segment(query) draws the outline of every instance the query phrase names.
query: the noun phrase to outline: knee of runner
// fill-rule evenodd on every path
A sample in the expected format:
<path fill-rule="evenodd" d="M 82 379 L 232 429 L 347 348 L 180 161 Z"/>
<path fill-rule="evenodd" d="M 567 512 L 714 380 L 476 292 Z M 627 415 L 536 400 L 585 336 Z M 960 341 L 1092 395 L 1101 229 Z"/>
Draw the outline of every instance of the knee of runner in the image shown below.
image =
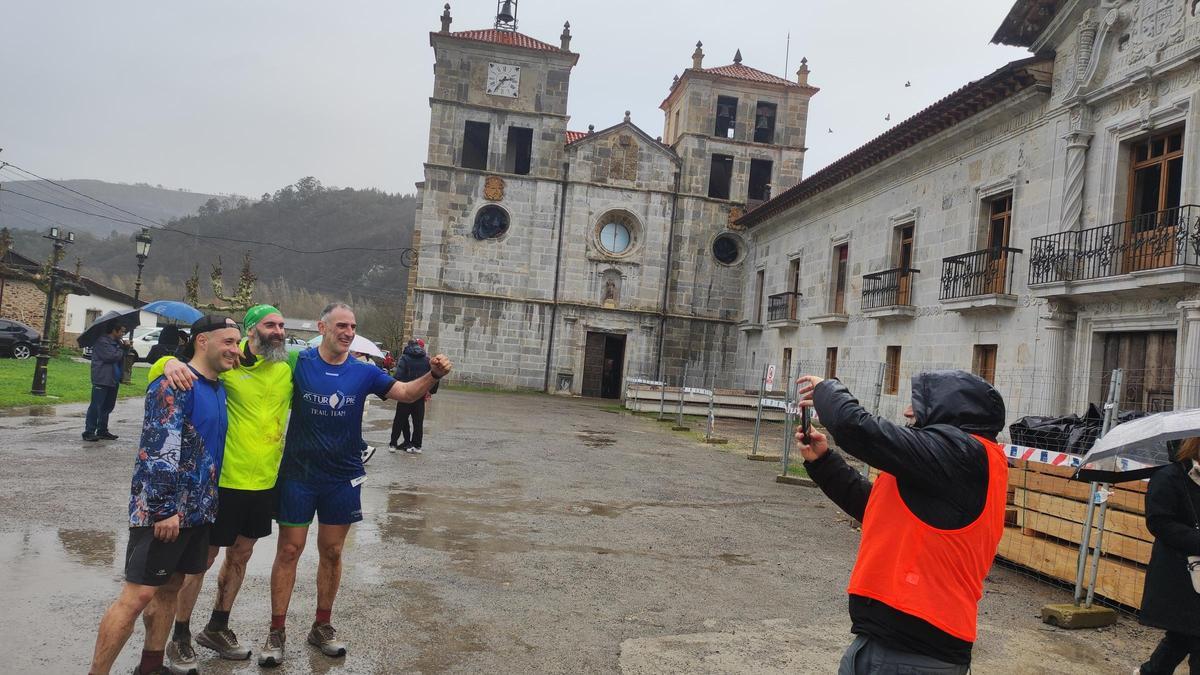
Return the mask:
<path fill-rule="evenodd" d="M 242 545 L 240 540 L 232 546 L 226 549 L 226 561 L 232 565 L 243 567 L 247 564 L 253 552 L 253 541 L 246 545 Z"/>
<path fill-rule="evenodd" d="M 132 585 L 131 592 L 124 597 L 125 600 L 136 607 L 140 611 L 146 607 L 152 601 L 159 587 L 143 585 Z"/>
<path fill-rule="evenodd" d="M 295 564 L 303 551 L 303 544 L 286 543 L 282 542 L 278 545 L 277 554 L 277 558 L 282 562 L 290 564 Z"/>
<path fill-rule="evenodd" d="M 336 562 L 340 561 L 344 544 L 340 543 L 332 543 L 321 545 L 319 551 L 320 557 L 331 562 Z"/>

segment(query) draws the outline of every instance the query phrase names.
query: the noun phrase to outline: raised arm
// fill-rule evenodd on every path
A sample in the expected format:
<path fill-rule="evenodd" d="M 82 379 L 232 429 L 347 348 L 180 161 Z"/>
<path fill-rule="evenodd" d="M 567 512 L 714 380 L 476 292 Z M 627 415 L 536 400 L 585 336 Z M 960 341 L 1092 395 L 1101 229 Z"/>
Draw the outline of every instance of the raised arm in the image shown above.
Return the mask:
<path fill-rule="evenodd" d="M 446 356 L 439 354 L 430 360 L 430 371 L 422 376 L 407 382 L 395 381 L 387 392 L 386 398 L 402 402 L 409 403 L 419 400 L 433 387 L 435 383 L 451 371 L 453 365 Z"/>
<path fill-rule="evenodd" d="M 899 425 L 869 413 L 841 382 L 806 376 L 812 400 L 821 422 L 832 436 L 838 448 L 872 466 L 895 476 L 900 480 L 932 490 L 943 488 L 951 481 L 972 480 L 987 475 L 982 446 L 954 428 L 935 426 L 918 429 Z"/>

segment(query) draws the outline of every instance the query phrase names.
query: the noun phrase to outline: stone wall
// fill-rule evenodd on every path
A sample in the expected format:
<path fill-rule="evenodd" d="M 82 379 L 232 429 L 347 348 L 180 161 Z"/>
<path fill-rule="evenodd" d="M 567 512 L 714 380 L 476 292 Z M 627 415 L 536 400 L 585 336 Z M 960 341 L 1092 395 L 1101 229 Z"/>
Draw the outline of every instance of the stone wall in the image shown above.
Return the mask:
<path fill-rule="evenodd" d="M 0 317 L 19 321 L 32 327 L 40 333 L 42 329 L 45 317 L 46 295 L 31 282 L 8 279 L 0 279 Z"/>

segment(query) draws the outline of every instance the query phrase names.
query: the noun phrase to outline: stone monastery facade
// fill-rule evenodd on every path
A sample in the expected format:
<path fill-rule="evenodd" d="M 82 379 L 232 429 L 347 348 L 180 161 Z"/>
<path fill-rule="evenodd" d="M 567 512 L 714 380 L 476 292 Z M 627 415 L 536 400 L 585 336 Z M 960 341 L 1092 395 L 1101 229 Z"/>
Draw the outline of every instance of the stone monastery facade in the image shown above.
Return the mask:
<path fill-rule="evenodd" d="M 567 105 L 571 70 L 580 56 L 571 51 L 568 25 L 555 46 L 516 32 L 516 19 L 488 29 L 452 32 L 448 5 L 439 31 L 429 35 L 435 58 L 429 150 L 420 197 L 409 326 L 443 351 L 457 355 L 456 372 L 469 382 L 617 398 L 626 377 L 679 377 L 687 363 L 695 372 L 728 373 L 735 368 L 747 243 L 735 221 L 746 207 L 797 183 L 802 176 L 807 106 L 817 89 L 808 85 L 806 65 L 793 82 L 744 65 L 739 52 L 731 64 L 706 69 L 701 44 L 663 99 L 666 135 L 654 137 L 626 118 L 607 128 L 575 131 L 568 129 Z"/>
<path fill-rule="evenodd" d="M 735 63 L 706 69 L 701 48 L 666 94 L 664 136 L 653 138 L 627 119 L 603 130 L 569 131 L 565 111 L 573 54 L 567 27 L 557 47 L 528 38 L 509 27 L 451 33 L 449 10 L 431 40 L 436 60 L 430 147 L 418 224 L 419 247 L 410 326 L 459 358 L 469 380 L 592 395 L 618 395 L 623 376 L 680 378 L 684 367 L 738 385 L 766 364 L 833 375 L 867 363 L 881 366 L 881 405 L 896 411 L 908 397 L 907 377 L 934 366 L 974 369 L 1033 412 L 1058 415 L 1103 400 L 1112 368 L 1124 369 L 1121 407 L 1152 410 L 1200 406 L 1200 5 L 1192 0 L 1017 0 L 992 40 L 1029 49 L 1030 55 L 966 85 L 811 176 L 802 175 L 808 102 L 815 93 L 804 64 L 793 82 Z"/>

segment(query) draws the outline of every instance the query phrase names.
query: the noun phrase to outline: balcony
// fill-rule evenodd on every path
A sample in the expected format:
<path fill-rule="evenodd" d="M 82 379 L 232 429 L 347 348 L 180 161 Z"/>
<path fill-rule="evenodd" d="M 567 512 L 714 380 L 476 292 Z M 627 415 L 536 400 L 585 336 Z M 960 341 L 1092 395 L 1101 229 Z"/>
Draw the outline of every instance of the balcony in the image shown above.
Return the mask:
<path fill-rule="evenodd" d="M 1139 216 L 1131 220 L 1083 230 L 1065 232 L 1033 238 L 1029 269 L 1029 285 L 1035 296 L 1050 298 L 1074 296 L 1119 294 L 1152 295 L 1171 292 L 1185 286 L 1200 283 L 1200 206 L 1188 205 Z"/>
<path fill-rule="evenodd" d="M 1016 268 L 1016 255 L 1022 253 L 1020 249 L 1005 247 L 996 247 L 944 258 L 942 262 L 940 301 L 945 309 L 952 311 L 967 311 L 1012 308 L 1017 305 L 1018 298 L 1012 291 L 1013 274 Z"/>
<path fill-rule="evenodd" d="M 915 308 L 911 302 L 914 277 L 921 270 L 905 267 L 901 267 L 863 275 L 863 284 L 861 309 L 864 315 L 874 318 L 907 318 L 915 315 Z"/>
<path fill-rule="evenodd" d="M 775 294 L 768 296 L 767 315 L 768 325 L 779 327 L 793 327 L 799 325 L 798 312 L 800 301 L 802 297 L 801 293 L 795 291 Z"/>

